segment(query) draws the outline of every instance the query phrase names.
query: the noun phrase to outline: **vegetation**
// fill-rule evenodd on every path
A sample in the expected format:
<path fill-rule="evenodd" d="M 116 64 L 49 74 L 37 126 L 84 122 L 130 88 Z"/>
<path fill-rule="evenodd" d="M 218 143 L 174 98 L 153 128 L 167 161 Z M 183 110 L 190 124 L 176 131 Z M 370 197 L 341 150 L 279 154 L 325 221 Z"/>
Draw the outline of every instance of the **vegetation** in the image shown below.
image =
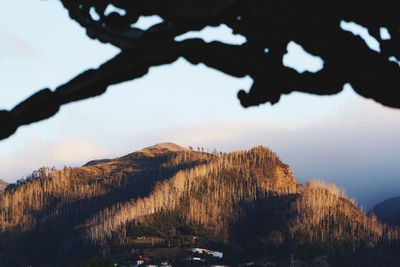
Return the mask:
<path fill-rule="evenodd" d="M 112 267 L 116 266 L 116 261 L 111 259 L 94 258 L 96 259 L 82 263 L 80 267 Z"/>
<path fill-rule="evenodd" d="M 239 205 L 245 207 L 250 206 L 259 197 L 264 197 L 269 193 L 282 194 L 288 194 L 297 192 L 298 182 L 294 180 L 287 165 L 282 164 L 272 151 L 259 146 L 249 151 L 244 151 L 227 154 L 215 158 L 206 164 L 199 165 L 189 170 L 182 170 L 170 179 L 156 184 L 151 194 L 147 197 L 116 205 L 99 213 L 85 224 L 92 226 L 87 229 L 87 238 L 95 242 L 100 242 L 110 237 L 113 232 L 123 229 L 125 233 L 126 223 L 133 220 L 141 221 L 145 216 L 165 211 L 174 211 L 189 224 L 196 223 L 213 230 L 216 234 L 221 234 L 228 238 L 228 223 L 239 216 L 240 209 L 235 208 Z M 122 236 L 122 241 L 126 237 Z"/>
<path fill-rule="evenodd" d="M 49 254 L 59 259 L 58 265 L 64 262 L 97 256 L 139 255 L 143 249 L 201 246 L 224 251 L 232 261 L 239 262 L 248 259 L 267 257 L 276 261 L 293 253 L 298 257 L 305 259 L 327 254 L 332 262 L 339 262 L 343 266 L 361 262 L 385 262 L 389 267 L 392 262 L 390 257 L 399 247 L 399 229 L 380 223 L 374 216 L 368 217 L 363 213 L 335 186 L 316 181 L 309 182 L 302 186 L 295 180 L 288 165 L 282 163 L 276 155 L 265 147 L 256 147 L 250 150 L 226 154 L 184 150 L 174 150 L 162 147 L 152 147 L 114 160 L 96 161 L 79 168 L 67 168 L 60 170 L 42 168 L 16 185 L 9 185 L 4 193 L 0 195 L 0 248 L 12 256 L 24 251 L 25 258 L 20 260 L 28 263 L 48 261 Z M 375 256 L 373 260 L 369 258 L 372 252 Z"/>

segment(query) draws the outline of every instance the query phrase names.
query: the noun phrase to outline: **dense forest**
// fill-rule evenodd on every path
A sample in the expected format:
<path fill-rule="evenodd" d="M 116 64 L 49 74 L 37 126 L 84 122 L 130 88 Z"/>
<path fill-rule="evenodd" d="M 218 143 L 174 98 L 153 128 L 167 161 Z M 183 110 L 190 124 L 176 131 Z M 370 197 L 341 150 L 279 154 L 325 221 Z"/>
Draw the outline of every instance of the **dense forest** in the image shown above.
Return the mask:
<path fill-rule="evenodd" d="M 10 184 L 0 196 L 0 255 L 0 263 L 17 266 L 29 263 L 43 263 L 60 266 L 65 263 L 98 256 L 108 256 L 145 247 L 145 245 L 135 243 L 140 236 L 151 236 L 157 239 L 157 246 L 180 247 L 199 245 L 222 249 L 234 260 L 238 261 L 267 256 L 276 259 L 293 254 L 304 259 L 321 255 L 327 255 L 340 266 L 365 263 L 372 265 L 384 262 L 389 266 L 393 263 L 391 257 L 399 247 L 399 229 L 382 224 L 373 215 L 367 216 L 334 185 L 316 181 L 300 185 L 294 177 L 288 165 L 282 163 L 275 153 L 264 147 L 255 147 L 249 150 L 229 153 L 206 152 L 174 146 L 157 145 L 113 160 L 95 160 L 79 168 L 65 168 L 61 170 L 43 167 L 15 184 Z"/>

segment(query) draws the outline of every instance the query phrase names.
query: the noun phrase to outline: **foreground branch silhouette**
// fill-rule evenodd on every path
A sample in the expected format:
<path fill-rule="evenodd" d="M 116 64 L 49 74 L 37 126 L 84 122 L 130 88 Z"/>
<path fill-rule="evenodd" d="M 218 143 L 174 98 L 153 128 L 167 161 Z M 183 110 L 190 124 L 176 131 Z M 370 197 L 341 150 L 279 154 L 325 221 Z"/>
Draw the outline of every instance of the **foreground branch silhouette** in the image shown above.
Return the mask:
<path fill-rule="evenodd" d="M 254 82 L 249 91 L 240 90 L 237 95 L 243 107 L 247 107 L 269 102 L 273 104 L 279 101 L 281 95 L 296 91 L 322 95 L 338 94 L 345 83 L 350 83 L 357 93 L 387 106 L 399 108 L 400 104 L 396 90 L 400 82 L 400 70 L 397 63 L 389 60 L 390 56 L 400 60 L 400 23 L 394 1 L 379 2 L 375 1 L 346 1 L 322 2 L 313 0 L 301 1 L 222 0 L 176 0 L 172 1 L 152 0 L 135 1 L 121 0 L 108 1 L 102 0 L 91 1 L 83 0 L 60 0 L 69 13 L 70 17 L 84 27 L 89 37 L 105 43 L 109 43 L 121 49 L 120 54 L 106 62 L 97 69 L 90 69 L 80 74 L 67 83 L 52 90 L 46 88 L 39 91 L 9 111 L 0 110 L 0 139 L 6 138 L 14 133 L 19 126 L 42 120 L 52 116 L 57 113 L 61 105 L 99 95 L 105 92 L 108 86 L 140 77 L 146 74 L 150 67 L 171 63 L 182 57 L 194 64 L 201 63 L 235 77 L 250 76 Z M 282 64 L 282 59 L 289 41 L 300 43 L 307 52 L 321 57 L 324 61 L 323 69 L 315 73 L 308 72 L 300 73 Z M 245 36 L 247 41 L 241 45 L 231 45 L 218 42 L 207 43 L 200 39 L 188 39 L 178 42 L 174 38 L 190 31 L 198 31 L 207 26 L 216 26 L 225 24 L 236 33 Z M 369 32 L 380 44 L 380 52 L 372 51 L 361 38 L 340 28 L 340 21 L 354 22 L 367 28 Z M 134 26 L 140 16 L 158 15 L 164 20 L 145 31 Z M 381 26 L 387 28 L 391 38 L 387 40 L 380 37 Z M 105 12 L 110 4 L 125 12 Z M 94 11 L 100 17 L 96 20 L 91 17 Z"/>

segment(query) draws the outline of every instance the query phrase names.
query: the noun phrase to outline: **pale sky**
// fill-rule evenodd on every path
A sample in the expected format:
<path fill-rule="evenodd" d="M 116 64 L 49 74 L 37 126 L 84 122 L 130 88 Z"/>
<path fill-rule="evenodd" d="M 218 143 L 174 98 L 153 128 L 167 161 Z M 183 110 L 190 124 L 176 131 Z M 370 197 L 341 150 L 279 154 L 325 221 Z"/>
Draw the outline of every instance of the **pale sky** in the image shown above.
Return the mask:
<path fill-rule="evenodd" d="M 47 120 L 19 128 L 16 134 L 5 140 L 0 141 L 0 178 L 11 183 L 41 166 L 79 166 L 92 159 L 119 156 L 159 142 L 171 141 L 183 146 L 201 146 L 226 152 L 238 149 L 248 149 L 256 145 L 269 146 L 285 162 L 290 165 L 296 178 L 302 182 L 312 179 L 323 179 L 341 186 L 360 203 L 370 206 L 384 199 L 400 195 L 400 169 L 399 165 L 400 145 L 400 110 L 387 108 L 356 95 L 349 84 L 339 95 L 325 97 L 296 93 L 282 97 L 279 103 L 272 106 L 268 104 L 246 109 L 241 107 L 236 96 L 238 89 L 249 90 L 252 81 L 249 77 L 238 79 L 200 65 L 194 66 L 180 58 L 176 63 L 154 68 L 143 78 L 110 87 L 102 96 L 66 105 L 53 117 Z M 48 87 L 53 89 L 90 67 L 95 67 L 117 54 L 119 49 L 89 39 L 82 28 L 68 17 L 67 13 L 58 1 L 16 0 L 7 2 L 0 11 L 0 68 L 2 87 L 0 94 L 0 109 L 9 109 L 39 89 Z M 323 61 L 304 52 L 298 44 L 292 42 L 288 44 L 288 53 L 283 59 L 284 64 L 294 67 L 300 72 L 306 70 L 315 71 L 323 67 Z M 223 26 L 205 29 L 200 35 L 207 41 L 218 40 L 230 43 L 239 44 L 245 41 L 244 37 L 231 35 L 230 28 Z M 342 28 L 354 31 L 363 36 L 368 35 L 360 26 L 342 22 Z M 365 38 L 367 45 L 379 52 L 379 44 L 375 39 Z M 157 18 L 140 21 L 141 27 Z"/>

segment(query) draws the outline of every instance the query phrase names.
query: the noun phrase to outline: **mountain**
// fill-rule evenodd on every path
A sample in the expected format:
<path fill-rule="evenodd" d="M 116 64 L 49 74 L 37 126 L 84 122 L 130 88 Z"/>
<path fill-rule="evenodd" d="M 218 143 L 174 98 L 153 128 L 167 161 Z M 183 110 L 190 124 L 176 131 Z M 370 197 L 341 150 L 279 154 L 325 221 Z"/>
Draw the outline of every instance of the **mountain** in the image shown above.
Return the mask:
<path fill-rule="evenodd" d="M 391 225 L 395 225 L 400 226 L 400 197 L 393 197 L 395 198 L 388 199 L 376 205 L 371 211 L 371 213 L 374 213 L 377 217 L 380 220 Z"/>
<path fill-rule="evenodd" d="M 319 256 L 328 256 L 331 263 L 335 263 L 339 266 L 378 266 L 383 263 L 388 266 L 392 263 L 390 255 L 398 252 L 399 230 L 395 228 L 385 226 L 374 217 L 369 217 L 362 213 L 335 185 L 314 181 L 301 185 L 294 177 L 288 165 L 283 163 L 270 149 L 260 146 L 249 150 L 229 153 L 207 153 L 185 149 L 170 143 L 162 143 L 118 158 L 92 161 L 79 168 L 65 168 L 61 170 L 41 168 L 16 184 L 10 185 L 0 197 L 0 251 L 4 254 L 0 259 L 0 266 L 38 265 L 45 264 L 52 266 L 76 266 L 85 259 L 89 259 L 95 256 L 112 257 L 122 261 L 130 260 L 140 254 L 151 253 L 155 257 L 186 255 L 188 247 L 205 247 L 224 251 L 225 264 L 235 265 L 256 259 L 287 265 L 287 259 L 291 253 L 306 261 Z"/>
<path fill-rule="evenodd" d="M 142 150 L 146 150 L 159 149 L 157 150 L 165 149 L 175 151 L 182 151 L 186 149 L 176 144 L 168 142 L 163 142 L 165 143 L 161 143 L 148 147 L 147 147 Z"/>
<path fill-rule="evenodd" d="M 0 192 L 5 191 L 3 190 L 7 187 L 8 183 L 7 182 L 0 179 Z"/>
<path fill-rule="evenodd" d="M 144 151 L 161 150 L 170 151 L 183 151 L 186 149 L 176 144 L 168 142 L 164 142 L 164 143 L 155 144 L 155 145 L 148 147 L 145 148 L 140 151 Z M 98 165 L 102 163 L 107 163 L 113 161 L 117 161 L 120 159 L 118 158 L 113 160 L 111 159 L 99 159 L 90 161 L 83 166 L 89 166 Z"/>

